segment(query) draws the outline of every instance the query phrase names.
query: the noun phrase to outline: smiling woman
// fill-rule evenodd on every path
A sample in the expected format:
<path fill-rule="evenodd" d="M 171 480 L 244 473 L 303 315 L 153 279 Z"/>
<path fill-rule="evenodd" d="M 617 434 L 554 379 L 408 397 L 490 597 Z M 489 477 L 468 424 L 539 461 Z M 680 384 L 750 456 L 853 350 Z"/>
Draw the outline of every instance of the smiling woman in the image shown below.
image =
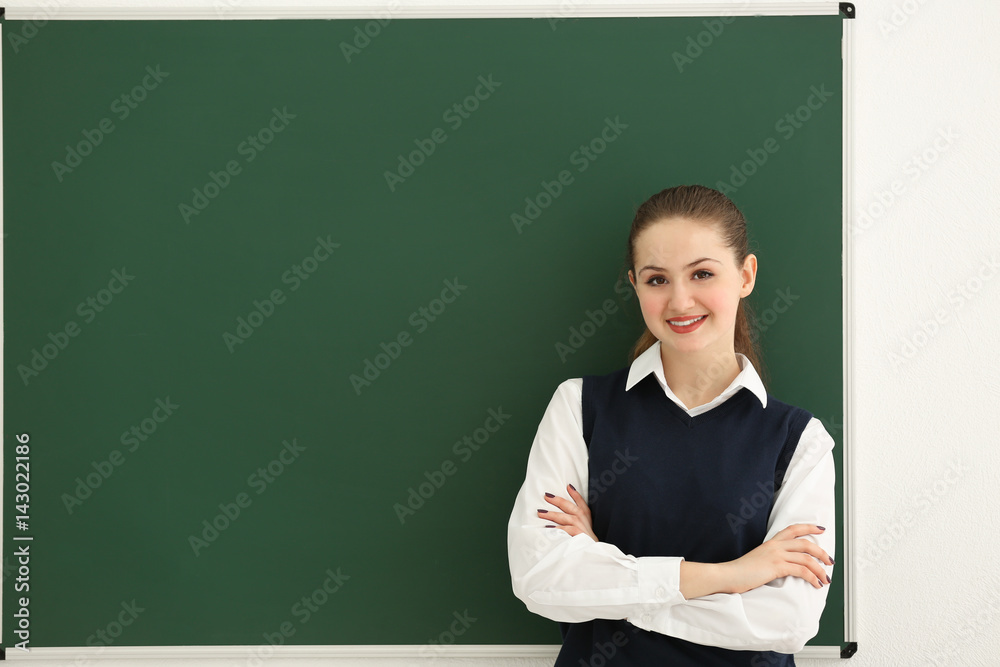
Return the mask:
<path fill-rule="evenodd" d="M 730 248 L 712 220 L 702 218 L 692 202 L 671 210 L 655 200 L 637 213 L 644 224 L 634 225 L 628 247 L 629 279 L 636 291 L 647 329 L 633 352 L 632 359 L 659 340 L 664 366 L 671 369 L 669 384 L 685 406 L 702 404 L 717 396 L 742 370 L 734 353 L 736 328 L 740 326 L 741 346 L 756 368 L 760 367 L 759 354 L 748 338 L 744 298 L 753 291 L 757 267 L 756 257 L 746 251 L 746 225 L 730 225 L 728 233 L 737 246 L 737 252 Z M 713 379 L 706 384 L 704 369 L 714 369 Z M 637 278 L 634 266 L 640 266 Z"/>
<path fill-rule="evenodd" d="M 835 517 L 833 439 L 811 413 L 770 396 L 757 370 L 763 368 L 744 298 L 754 290 L 758 259 L 748 251 L 746 223 L 739 209 L 722 193 L 700 185 L 679 186 L 659 192 L 637 209 L 627 243 L 626 267 L 647 327 L 631 351 L 630 366 L 606 375 L 568 379 L 559 385 L 544 414 L 529 454 L 526 476 L 508 522 L 508 554 L 514 594 L 533 612 L 559 622 L 564 640 L 555 667 L 594 663 L 605 647 L 615 647 L 615 665 L 795 665 L 792 655 L 817 633 L 831 580 Z M 635 465 L 618 466 L 624 452 Z"/>

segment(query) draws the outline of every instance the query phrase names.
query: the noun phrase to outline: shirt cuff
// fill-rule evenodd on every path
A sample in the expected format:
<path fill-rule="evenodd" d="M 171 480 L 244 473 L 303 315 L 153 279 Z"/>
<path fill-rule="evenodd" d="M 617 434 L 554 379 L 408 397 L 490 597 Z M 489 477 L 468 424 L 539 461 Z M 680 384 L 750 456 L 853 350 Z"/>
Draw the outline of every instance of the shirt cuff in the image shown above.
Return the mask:
<path fill-rule="evenodd" d="M 679 590 L 680 564 L 685 558 L 678 557 L 642 556 L 637 558 L 637 572 L 639 596 L 639 612 L 637 620 L 647 625 L 652 621 L 653 613 L 664 606 L 680 603 L 685 599 Z"/>

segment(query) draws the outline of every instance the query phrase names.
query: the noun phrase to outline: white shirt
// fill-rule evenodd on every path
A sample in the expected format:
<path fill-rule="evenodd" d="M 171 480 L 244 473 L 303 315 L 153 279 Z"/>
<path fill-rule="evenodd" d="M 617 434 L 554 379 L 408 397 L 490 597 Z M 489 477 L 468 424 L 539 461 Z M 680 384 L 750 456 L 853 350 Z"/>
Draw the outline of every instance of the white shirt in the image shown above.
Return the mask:
<path fill-rule="evenodd" d="M 540 517 L 536 509 L 561 510 L 544 499 L 545 491 L 571 501 L 566 485 L 571 482 L 584 498 L 588 497 L 588 450 L 582 434 L 582 378 L 572 378 L 559 384 L 543 415 L 529 453 L 525 480 L 516 498 L 508 525 L 508 554 L 513 592 L 532 612 L 555 621 L 583 622 L 595 619 L 626 619 L 637 627 L 701 644 L 739 650 L 769 650 L 794 654 L 817 633 L 829 586 L 817 589 L 798 576 L 783 577 L 741 594 L 717 593 L 685 600 L 679 589 L 679 570 L 683 555 L 634 557 L 610 543 L 596 542 L 586 534 L 571 536 L 562 529 L 544 527 L 553 522 Z M 825 533 L 797 538 L 811 540 L 833 556 L 835 544 L 835 521 L 833 439 L 815 416 L 804 429 L 771 509 L 765 541 L 792 523 L 812 523 L 826 527 Z M 748 357 L 736 352 L 741 372 L 719 396 L 707 403 L 688 410 L 665 382 L 658 341 L 632 362 L 626 384 L 626 391 L 652 371 L 667 396 L 692 417 L 715 408 L 746 386 L 766 408 L 767 392 Z M 833 567 L 820 563 L 832 578 Z"/>

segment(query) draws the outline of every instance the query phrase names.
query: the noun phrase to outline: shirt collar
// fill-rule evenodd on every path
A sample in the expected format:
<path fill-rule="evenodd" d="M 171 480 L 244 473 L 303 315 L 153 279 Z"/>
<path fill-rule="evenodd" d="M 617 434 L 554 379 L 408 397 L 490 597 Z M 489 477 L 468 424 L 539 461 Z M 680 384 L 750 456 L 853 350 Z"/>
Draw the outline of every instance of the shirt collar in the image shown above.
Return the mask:
<path fill-rule="evenodd" d="M 660 353 L 660 341 L 658 340 L 635 359 L 630 367 L 625 388 L 626 392 L 651 372 L 655 375 L 661 386 L 670 398 L 679 405 L 683 406 L 670 389 L 663 374 L 663 369 Z M 763 407 L 766 408 L 767 398 L 767 392 L 758 374 L 749 359 L 744 354 L 736 352 L 736 356 L 741 368 L 740 373 L 726 389 L 709 404 L 720 402 L 743 387 L 749 389 L 760 401 Z"/>

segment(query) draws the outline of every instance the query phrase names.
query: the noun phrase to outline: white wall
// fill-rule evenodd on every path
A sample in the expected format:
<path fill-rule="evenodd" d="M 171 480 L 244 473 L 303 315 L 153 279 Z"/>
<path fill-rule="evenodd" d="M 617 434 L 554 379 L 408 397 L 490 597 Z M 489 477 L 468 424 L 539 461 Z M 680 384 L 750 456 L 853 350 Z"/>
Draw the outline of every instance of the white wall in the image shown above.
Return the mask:
<path fill-rule="evenodd" d="M 858 324 L 855 342 L 855 489 L 857 554 L 857 655 L 847 663 L 837 660 L 799 661 L 814 665 L 1000 665 L 1000 540 L 998 416 L 1000 412 L 1000 334 L 1000 186 L 1000 45 L 1000 4 L 994 0 L 860 0 L 854 27 L 855 65 L 855 216 L 870 212 L 855 240 L 855 293 L 849 298 Z M 476 661 L 478 665 L 551 665 L 550 659 Z M 110 2 L 66 2 L 65 7 L 109 6 Z M 895 185 L 898 193 L 884 208 L 878 203 Z M 403 665 L 411 661 L 384 659 L 364 664 Z M 19 0 L 5 3 L 8 8 L 41 4 Z M 960 305 L 953 301 L 963 288 L 970 297 Z M 203 0 L 190 6 L 213 7 L 213 0 Z M 475 662 L 440 660 L 437 664 L 469 664 Z M 171 6 L 149 1 L 130 5 Z M 931 164 L 916 166 L 925 154 Z M 917 348 L 906 355 L 907 341 Z"/>
<path fill-rule="evenodd" d="M 997 548 L 999 448 L 994 444 L 1000 397 L 1000 363 L 994 352 L 1000 339 L 1000 195 L 997 154 L 1000 143 L 1000 51 L 994 38 L 1000 25 L 1000 4 L 988 0 L 860 2 L 856 26 L 855 215 L 878 210 L 879 197 L 897 181 L 906 189 L 855 238 L 855 423 L 857 601 L 859 653 L 851 660 L 862 665 L 1000 665 L 1000 577 L 990 565 Z M 956 137 L 925 170 L 914 166 L 924 153 L 934 159 L 936 137 L 951 131 Z M 907 341 L 918 349 L 906 358 Z"/>

